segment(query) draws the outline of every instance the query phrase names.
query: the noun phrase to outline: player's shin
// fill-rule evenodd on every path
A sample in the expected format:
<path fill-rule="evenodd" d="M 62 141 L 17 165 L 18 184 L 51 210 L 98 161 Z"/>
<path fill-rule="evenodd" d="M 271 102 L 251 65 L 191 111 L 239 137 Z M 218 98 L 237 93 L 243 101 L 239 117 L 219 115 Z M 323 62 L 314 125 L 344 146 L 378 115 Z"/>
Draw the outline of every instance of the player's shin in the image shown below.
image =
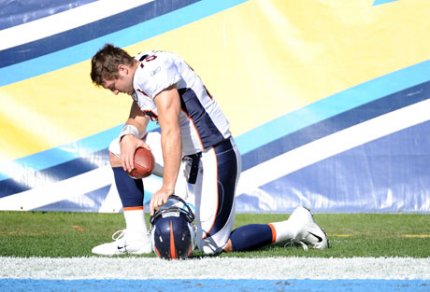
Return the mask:
<path fill-rule="evenodd" d="M 266 224 L 251 224 L 244 226 L 238 227 L 237 229 L 233 230 L 230 236 L 231 244 L 231 251 L 241 251 L 254 250 L 270 244 L 273 242 L 273 235 L 272 230 L 270 226 Z"/>
<path fill-rule="evenodd" d="M 123 211 L 126 225 L 126 229 L 134 233 L 139 233 L 146 234 L 147 230 L 146 223 L 144 217 L 144 210 L 143 203 L 144 193 L 144 189 L 142 180 L 138 179 L 133 179 L 120 167 L 114 167 L 113 170 L 114 174 L 115 182 L 123 207 Z"/>

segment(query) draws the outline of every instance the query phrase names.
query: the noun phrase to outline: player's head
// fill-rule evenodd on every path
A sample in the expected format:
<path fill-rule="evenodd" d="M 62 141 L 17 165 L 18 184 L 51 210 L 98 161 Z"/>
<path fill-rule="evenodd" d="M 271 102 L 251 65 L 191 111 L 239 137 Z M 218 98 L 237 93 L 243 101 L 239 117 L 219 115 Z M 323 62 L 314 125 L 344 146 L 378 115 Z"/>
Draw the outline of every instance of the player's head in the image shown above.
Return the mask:
<path fill-rule="evenodd" d="M 115 79 L 119 77 L 119 65 L 133 66 L 135 59 L 129 55 L 126 51 L 118 47 L 116 47 L 111 44 L 107 44 L 102 48 L 92 57 L 91 64 L 91 73 L 90 73 L 93 83 L 99 86 L 103 86 L 105 80 L 111 80 Z"/>
<path fill-rule="evenodd" d="M 189 207 L 183 200 L 176 196 L 170 196 L 168 202 L 161 207 L 151 218 L 151 223 L 152 227 L 151 232 L 151 237 L 154 250 L 158 257 L 165 259 L 185 259 L 190 256 L 194 247 L 195 233 L 191 222 L 194 220 L 194 215 L 192 211 Z"/>

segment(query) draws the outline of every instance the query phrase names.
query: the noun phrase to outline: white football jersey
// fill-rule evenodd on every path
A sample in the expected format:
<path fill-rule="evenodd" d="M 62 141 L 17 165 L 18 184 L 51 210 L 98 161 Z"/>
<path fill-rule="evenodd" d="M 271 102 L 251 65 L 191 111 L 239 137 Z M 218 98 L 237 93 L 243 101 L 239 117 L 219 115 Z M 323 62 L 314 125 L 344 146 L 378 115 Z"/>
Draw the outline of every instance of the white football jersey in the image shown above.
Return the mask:
<path fill-rule="evenodd" d="M 152 120 L 158 121 L 158 112 L 154 100 L 155 96 L 163 90 L 172 85 L 176 85 L 181 98 L 181 105 L 180 122 L 182 138 L 183 156 L 200 152 L 209 147 L 217 144 L 231 136 L 228 120 L 225 117 L 216 101 L 211 97 L 201 79 L 186 63 L 182 58 L 175 54 L 169 52 L 159 51 L 152 51 L 140 54 L 136 58 L 140 63 L 133 80 L 134 91 L 133 98 L 137 103 L 142 111 Z"/>

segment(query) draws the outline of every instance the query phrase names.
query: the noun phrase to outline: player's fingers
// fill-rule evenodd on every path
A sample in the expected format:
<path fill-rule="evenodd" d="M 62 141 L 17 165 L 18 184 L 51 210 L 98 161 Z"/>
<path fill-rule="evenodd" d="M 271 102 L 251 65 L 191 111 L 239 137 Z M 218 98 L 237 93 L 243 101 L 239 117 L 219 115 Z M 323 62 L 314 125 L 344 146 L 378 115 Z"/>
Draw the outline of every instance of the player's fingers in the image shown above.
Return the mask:
<path fill-rule="evenodd" d="M 154 207 L 154 197 L 152 197 L 150 201 L 150 216 L 153 216 L 154 214 L 154 210 L 155 212 Z"/>
<path fill-rule="evenodd" d="M 134 162 L 133 164 L 134 157 L 134 153 L 133 153 L 129 151 L 124 155 L 124 166 L 126 171 L 131 172 L 134 167 Z"/>
<path fill-rule="evenodd" d="M 125 155 L 122 162 L 124 170 L 128 172 L 130 171 L 129 162 L 127 155 L 126 157 Z"/>
<path fill-rule="evenodd" d="M 124 170 L 124 171 L 128 171 L 127 170 L 126 160 L 124 156 L 122 154 L 121 159 L 121 164 Z"/>
<path fill-rule="evenodd" d="M 154 209 L 157 210 L 163 205 L 162 199 L 161 196 L 158 196 L 158 197 L 154 205 Z"/>
<path fill-rule="evenodd" d="M 161 200 L 162 198 L 159 193 L 155 193 L 151 199 L 151 209 L 153 213 L 158 210 L 161 205 Z"/>
<path fill-rule="evenodd" d="M 154 212 L 152 214 L 156 211 L 163 205 L 167 202 L 164 197 L 165 196 L 159 195 L 161 194 L 156 194 L 151 198 L 150 211 Z"/>
<path fill-rule="evenodd" d="M 159 206 L 165 205 L 163 204 L 167 203 L 167 201 L 168 197 L 165 196 L 161 196 L 161 205 Z"/>
<path fill-rule="evenodd" d="M 134 152 L 130 154 L 129 159 L 129 171 L 133 170 L 134 168 Z"/>
<path fill-rule="evenodd" d="M 125 147 L 121 149 L 121 163 L 124 170 L 128 172 L 129 170 L 129 153 Z"/>

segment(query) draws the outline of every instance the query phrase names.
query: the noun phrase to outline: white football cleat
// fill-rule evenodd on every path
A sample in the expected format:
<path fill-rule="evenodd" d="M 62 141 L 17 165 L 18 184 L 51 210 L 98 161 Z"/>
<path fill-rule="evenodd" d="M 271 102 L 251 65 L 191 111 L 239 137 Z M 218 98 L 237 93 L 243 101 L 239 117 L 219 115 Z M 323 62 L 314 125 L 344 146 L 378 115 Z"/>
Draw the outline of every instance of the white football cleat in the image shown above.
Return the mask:
<path fill-rule="evenodd" d="M 291 214 L 287 220 L 289 225 L 292 230 L 293 237 L 290 240 L 291 243 L 301 245 L 307 251 L 309 247 L 316 249 L 324 249 L 329 248 L 330 244 L 327 236 L 325 232 L 316 224 L 310 211 L 303 207 L 297 207 Z"/>
<path fill-rule="evenodd" d="M 112 235 L 113 242 L 103 244 L 96 246 L 92 249 L 92 253 L 94 254 L 106 256 L 112 256 L 129 254 L 134 255 L 148 254 L 152 252 L 152 246 L 150 238 L 147 234 L 143 235 L 135 235 L 131 236 L 126 230 L 119 230 Z"/>

